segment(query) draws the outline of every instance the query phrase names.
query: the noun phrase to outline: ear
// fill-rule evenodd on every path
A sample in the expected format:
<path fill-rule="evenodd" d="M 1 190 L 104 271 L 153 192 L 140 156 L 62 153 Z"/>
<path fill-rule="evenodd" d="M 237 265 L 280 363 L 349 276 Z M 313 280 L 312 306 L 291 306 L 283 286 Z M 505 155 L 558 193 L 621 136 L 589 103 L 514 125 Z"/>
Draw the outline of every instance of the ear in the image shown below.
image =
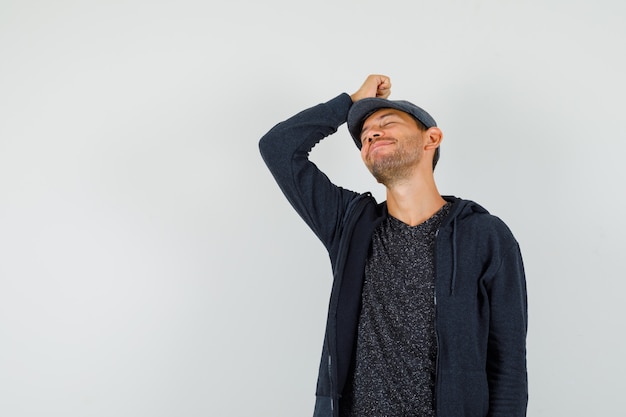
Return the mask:
<path fill-rule="evenodd" d="M 443 138 L 443 134 L 441 130 L 437 127 L 430 127 L 425 133 L 425 139 L 424 150 L 430 150 L 434 151 L 440 145 Z"/>

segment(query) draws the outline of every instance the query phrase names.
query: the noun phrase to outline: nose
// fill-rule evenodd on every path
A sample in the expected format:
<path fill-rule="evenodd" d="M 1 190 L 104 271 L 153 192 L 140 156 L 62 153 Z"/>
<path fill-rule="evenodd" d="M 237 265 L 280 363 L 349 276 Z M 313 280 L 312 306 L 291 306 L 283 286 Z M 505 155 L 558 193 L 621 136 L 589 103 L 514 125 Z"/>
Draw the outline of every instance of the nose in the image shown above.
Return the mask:
<path fill-rule="evenodd" d="M 377 139 L 382 136 L 380 132 L 370 132 L 370 133 L 367 137 L 367 142 L 369 143 L 373 142 L 374 139 Z"/>

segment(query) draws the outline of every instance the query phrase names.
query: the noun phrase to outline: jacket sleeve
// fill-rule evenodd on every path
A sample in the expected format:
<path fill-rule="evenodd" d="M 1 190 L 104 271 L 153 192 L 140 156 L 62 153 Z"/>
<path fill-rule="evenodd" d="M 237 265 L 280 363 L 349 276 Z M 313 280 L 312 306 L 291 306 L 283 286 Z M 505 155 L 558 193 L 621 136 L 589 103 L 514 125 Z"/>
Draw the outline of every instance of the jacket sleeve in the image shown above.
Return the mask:
<path fill-rule="evenodd" d="M 490 322 L 487 358 L 487 372 L 490 394 L 489 417 L 521 417 L 526 416 L 528 393 L 526 357 L 527 311 L 527 299 L 525 275 L 519 245 L 515 244 L 502 254 L 502 259 L 497 271 L 488 284 L 490 304 Z"/>
<path fill-rule="evenodd" d="M 336 132 L 339 126 L 345 122 L 352 100 L 348 94 L 343 93 L 331 100 L 303 111 L 275 126 L 260 139 L 259 146 L 261 155 L 288 201 L 328 249 L 335 243 L 344 213 L 350 201 L 359 194 L 334 185 L 309 159 L 310 150 L 324 138 Z"/>

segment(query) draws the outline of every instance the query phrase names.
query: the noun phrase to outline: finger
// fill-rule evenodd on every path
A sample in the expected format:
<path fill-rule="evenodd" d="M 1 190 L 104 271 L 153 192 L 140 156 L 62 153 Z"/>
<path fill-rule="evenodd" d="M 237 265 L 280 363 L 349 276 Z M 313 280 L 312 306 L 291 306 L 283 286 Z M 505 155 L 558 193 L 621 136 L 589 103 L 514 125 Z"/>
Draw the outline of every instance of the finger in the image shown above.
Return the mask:
<path fill-rule="evenodd" d="M 379 87 L 376 92 L 376 97 L 385 98 L 389 97 L 391 91 L 390 87 Z"/>
<path fill-rule="evenodd" d="M 387 89 L 391 88 L 391 82 L 389 77 L 385 76 L 380 76 L 379 81 L 379 88 Z"/>
<path fill-rule="evenodd" d="M 378 85 L 377 86 L 376 97 L 386 98 L 390 95 L 391 83 L 390 78 L 386 76 L 382 75 L 378 75 L 376 80 Z"/>

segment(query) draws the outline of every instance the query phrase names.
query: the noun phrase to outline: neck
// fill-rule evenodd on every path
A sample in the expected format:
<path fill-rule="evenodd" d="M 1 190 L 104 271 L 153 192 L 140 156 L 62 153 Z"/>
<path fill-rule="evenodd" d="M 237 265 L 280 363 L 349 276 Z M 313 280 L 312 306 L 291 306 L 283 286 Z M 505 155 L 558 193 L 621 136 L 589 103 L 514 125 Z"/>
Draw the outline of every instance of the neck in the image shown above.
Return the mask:
<path fill-rule="evenodd" d="M 387 206 L 389 214 L 410 226 L 415 226 L 425 221 L 434 215 L 446 202 L 441 196 L 436 186 L 431 172 L 430 175 L 423 176 L 394 184 L 387 187 Z"/>

